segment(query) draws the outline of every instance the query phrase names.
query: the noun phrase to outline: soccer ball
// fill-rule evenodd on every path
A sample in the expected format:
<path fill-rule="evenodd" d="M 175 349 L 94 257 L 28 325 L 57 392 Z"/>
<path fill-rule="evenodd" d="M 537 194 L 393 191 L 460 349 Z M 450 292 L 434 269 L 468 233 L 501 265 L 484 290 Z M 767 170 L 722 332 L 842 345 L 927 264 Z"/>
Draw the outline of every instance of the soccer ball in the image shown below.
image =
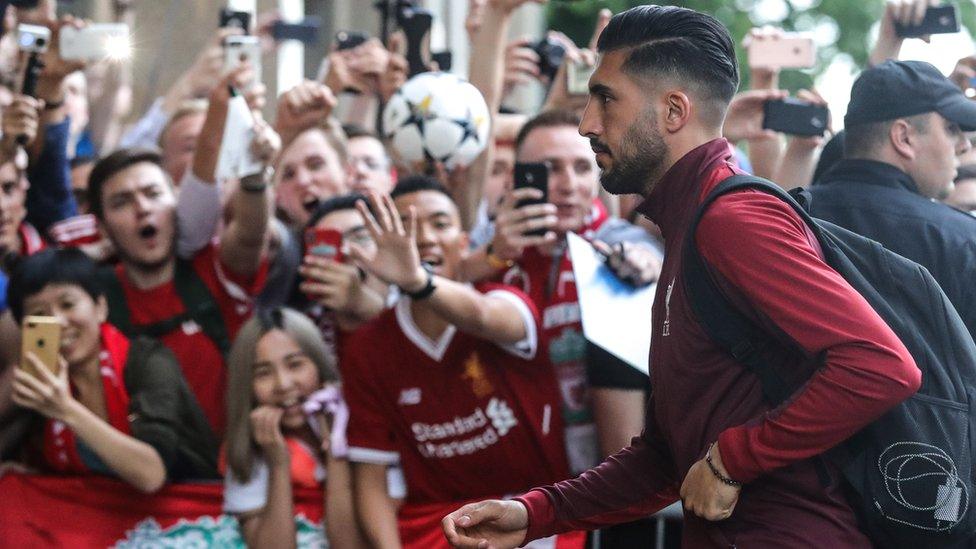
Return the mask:
<path fill-rule="evenodd" d="M 443 72 L 429 72 L 416 75 L 406 82 L 393 96 L 384 108 L 382 121 L 385 134 L 402 160 L 409 163 L 427 160 L 443 162 L 448 169 L 469 165 L 485 148 L 489 135 L 489 115 L 486 103 L 480 92 L 472 85 L 454 74 Z"/>

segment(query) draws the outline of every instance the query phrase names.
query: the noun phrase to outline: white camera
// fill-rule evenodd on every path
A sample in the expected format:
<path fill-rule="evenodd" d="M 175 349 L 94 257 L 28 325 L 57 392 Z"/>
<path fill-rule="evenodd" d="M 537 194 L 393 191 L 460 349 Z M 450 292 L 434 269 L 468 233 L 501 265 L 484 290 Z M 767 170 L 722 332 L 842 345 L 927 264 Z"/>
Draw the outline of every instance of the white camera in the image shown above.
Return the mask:
<path fill-rule="evenodd" d="M 51 34 L 50 30 L 46 27 L 37 25 L 23 24 L 19 24 L 17 30 L 17 41 L 19 49 L 24 52 L 41 53 L 47 51 L 50 42 Z"/>

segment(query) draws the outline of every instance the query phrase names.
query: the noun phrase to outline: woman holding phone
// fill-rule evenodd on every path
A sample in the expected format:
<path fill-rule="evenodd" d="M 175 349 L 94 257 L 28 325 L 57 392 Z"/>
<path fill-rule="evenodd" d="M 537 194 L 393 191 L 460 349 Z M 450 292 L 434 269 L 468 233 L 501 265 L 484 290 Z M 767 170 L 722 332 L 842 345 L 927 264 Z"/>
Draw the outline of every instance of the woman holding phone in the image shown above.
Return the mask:
<path fill-rule="evenodd" d="M 28 351 L 14 375 L 13 402 L 43 416 L 42 426 L 32 431 L 28 446 L 28 463 L 62 474 L 98 474 L 118 477 L 141 492 L 151 493 L 160 489 L 167 480 L 216 477 L 217 443 L 172 354 L 161 344 L 147 338 L 129 339 L 107 322 L 107 306 L 94 263 L 76 249 L 48 250 L 23 259 L 12 271 L 7 295 L 12 313 L 19 323 L 26 315 L 54 317 L 61 325 L 59 364 L 54 370 Z"/>

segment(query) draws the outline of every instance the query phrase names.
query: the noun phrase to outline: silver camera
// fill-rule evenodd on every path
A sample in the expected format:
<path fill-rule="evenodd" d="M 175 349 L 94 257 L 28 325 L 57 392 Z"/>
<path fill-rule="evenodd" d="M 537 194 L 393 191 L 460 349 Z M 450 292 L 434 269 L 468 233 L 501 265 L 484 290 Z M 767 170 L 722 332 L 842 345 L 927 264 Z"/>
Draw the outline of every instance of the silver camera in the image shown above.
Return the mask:
<path fill-rule="evenodd" d="M 42 53 L 47 51 L 51 38 L 51 31 L 46 27 L 37 25 L 23 24 L 19 24 L 17 30 L 17 41 L 19 49 L 25 52 Z"/>

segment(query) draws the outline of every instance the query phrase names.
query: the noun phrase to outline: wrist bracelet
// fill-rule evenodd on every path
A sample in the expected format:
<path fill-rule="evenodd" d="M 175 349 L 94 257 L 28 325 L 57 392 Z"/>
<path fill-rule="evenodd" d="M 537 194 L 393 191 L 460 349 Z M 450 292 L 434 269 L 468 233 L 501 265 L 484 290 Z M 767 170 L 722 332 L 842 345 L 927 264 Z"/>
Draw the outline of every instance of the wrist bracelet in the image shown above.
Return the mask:
<path fill-rule="evenodd" d="M 486 249 L 486 259 L 487 263 L 492 270 L 498 270 L 511 268 L 514 264 L 514 260 L 507 260 L 500 257 L 493 252 L 493 243 L 489 243 Z"/>
<path fill-rule="evenodd" d="M 734 480 L 731 478 L 723 475 L 716 467 L 713 463 L 710 452 L 715 443 L 712 443 L 706 452 L 706 463 L 715 477 L 717 477 L 720 481 L 729 486 L 740 488 L 742 487 L 742 483 Z"/>
<path fill-rule="evenodd" d="M 401 287 L 400 286 L 400 291 L 414 300 L 422 300 L 430 296 L 436 289 L 433 279 L 433 272 L 429 265 L 423 263 L 423 267 L 427 274 L 425 286 L 419 290 L 414 292 L 410 292 Z"/>
<path fill-rule="evenodd" d="M 49 111 L 54 110 L 61 108 L 65 104 L 65 100 L 63 98 L 59 101 L 53 102 L 45 102 L 43 110 Z"/>

